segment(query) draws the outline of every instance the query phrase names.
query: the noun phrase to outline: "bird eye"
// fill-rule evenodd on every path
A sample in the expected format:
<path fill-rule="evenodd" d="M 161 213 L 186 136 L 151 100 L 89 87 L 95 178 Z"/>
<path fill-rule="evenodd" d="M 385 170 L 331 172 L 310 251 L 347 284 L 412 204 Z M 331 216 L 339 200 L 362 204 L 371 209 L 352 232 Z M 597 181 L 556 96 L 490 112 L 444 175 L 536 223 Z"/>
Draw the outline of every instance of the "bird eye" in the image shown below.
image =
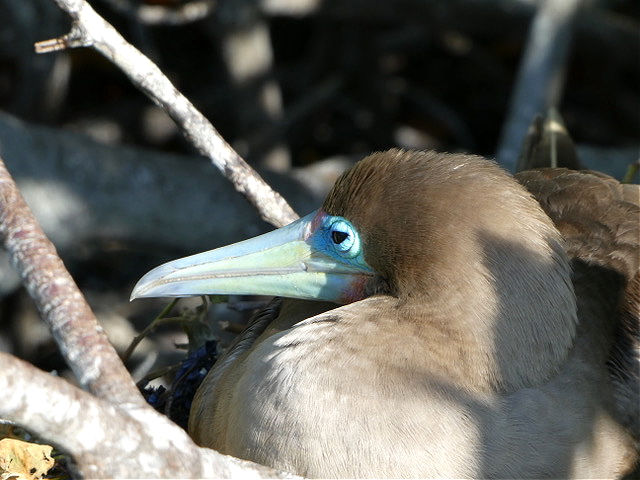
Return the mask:
<path fill-rule="evenodd" d="M 340 231 L 334 230 L 331 234 L 333 240 L 335 244 L 339 244 L 341 243 L 349 237 L 348 233 Z"/>
<path fill-rule="evenodd" d="M 341 254 L 353 253 L 356 256 L 359 252 L 359 242 L 357 234 L 352 225 L 343 219 L 338 219 L 329 228 L 330 235 L 334 248 Z"/>

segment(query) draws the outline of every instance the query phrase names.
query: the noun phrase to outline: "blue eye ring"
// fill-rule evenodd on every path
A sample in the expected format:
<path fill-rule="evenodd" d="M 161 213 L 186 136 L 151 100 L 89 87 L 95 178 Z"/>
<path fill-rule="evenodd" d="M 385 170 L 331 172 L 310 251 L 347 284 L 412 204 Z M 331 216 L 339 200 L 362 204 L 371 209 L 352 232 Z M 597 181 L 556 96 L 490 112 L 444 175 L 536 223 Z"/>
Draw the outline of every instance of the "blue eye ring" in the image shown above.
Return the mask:
<path fill-rule="evenodd" d="M 344 257 L 351 258 L 357 256 L 360 252 L 360 240 L 358 234 L 353 226 L 347 221 L 341 218 L 337 218 L 334 222 L 330 224 L 328 230 L 329 238 L 329 242 L 337 253 Z"/>

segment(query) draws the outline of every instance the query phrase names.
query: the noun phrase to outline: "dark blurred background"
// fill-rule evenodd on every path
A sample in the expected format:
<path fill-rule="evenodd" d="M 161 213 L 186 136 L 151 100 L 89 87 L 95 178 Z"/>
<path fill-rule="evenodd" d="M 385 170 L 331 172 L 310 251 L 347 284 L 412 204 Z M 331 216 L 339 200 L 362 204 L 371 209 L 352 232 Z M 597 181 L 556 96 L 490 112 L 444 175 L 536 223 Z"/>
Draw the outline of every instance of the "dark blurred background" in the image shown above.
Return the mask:
<path fill-rule="evenodd" d="M 90 3 L 132 43 L 149 56 L 225 137 L 303 215 L 318 205 L 338 174 L 367 153 L 394 146 L 495 155 L 530 25 L 540 2 L 533 0 L 94 0 Z M 235 241 L 270 228 L 189 143 L 163 111 L 151 103 L 116 67 L 91 49 L 77 49 L 42 55 L 34 54 L 33 43 L 67 33 L 71 22 L 52 0 L 0 0 L 0 154 L 120 352 L 167 302 L 162 300 L 127 303 L 132 286 L 149 268 L 173 258 Z M 633 0 L 585 1 L 575 20 L 559 110 L 585 164 L 621 178 L 630 164 L 637 161 L 640 142 L 640 2 Z M 49 370 L 65 371 L 65 365 L 4 257 L 0 259 L 0 347 Z M 160 328 L 138 348 L 129 365 L 140 379 L 152 369 L 175 362 L 184 354 L 176 345 L 188 342 L 179 324 Z M 220 304 L 211 309 L 224 344 L 226 331 L 237 332 L 254 304 L 235 302 L 236 311 Z M 180 303 L 177 310 L 198 305 L 199 299 Z"/>

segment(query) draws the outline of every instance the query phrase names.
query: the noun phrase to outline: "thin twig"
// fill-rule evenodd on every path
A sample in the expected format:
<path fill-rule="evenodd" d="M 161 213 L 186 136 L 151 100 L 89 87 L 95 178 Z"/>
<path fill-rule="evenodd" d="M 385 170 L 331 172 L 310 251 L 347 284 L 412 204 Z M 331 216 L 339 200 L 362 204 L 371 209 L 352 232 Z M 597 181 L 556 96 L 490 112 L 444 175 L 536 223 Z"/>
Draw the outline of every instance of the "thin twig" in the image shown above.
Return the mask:
<path fill-rule="evenodd" d="M 132 81 L 141 90 L 168 113 L 183 130 L 184 134 L 201 153 L 209 158 L 212 162 L 232 183 L 237 191 L 243 194 L 258 211 L 264 220 L 276 226 L 281 226 L 296 220 L 298 216 L 283 198 L 268 185 L 232 148 L 221 136 L 213 126 L 174 86 L 155 64 L 130 44 L 84 0 L 55 0 L 59 7 L 70 15 L 84 45 L 90 45 L 119 67 Z"/>
<path fill-rule="evenodd" d="M 91 45 L 91 41 L 82 35 L 81 31 L 76 24 L 73 24 L 69 33 L 57 38 L 38 42 L 34 45 L 36 53 L 48 53 L 65 49 L 70 48 L 86 47 Z"/>
<path fill-rule="evenodd" d="M 508 115 L 504 125 L 495 159 L 503 166 L 512 171 L 516 171 L 518 156 L 530 125 L 536 114 L 543 114 L 551 107 L 557 107 L 560 99 L 564 80 L 564 71 L 570 42 L 572 37 L 574 21 L 582 0 L 545 0 L 541 4 L 533 20 L 511 99 Z"/>
<path fill-rule="evenodd" d="M 33 299 L 43 319 L 47 324 L 64 357 L 80 383 L 98 396 L 114 403 L 139 405 L 145 403 L 143 399 L 86 301 L 60 259 L 53 244 L 48 240 L 17 188 L 11 176 L 0 158 L 0 236 L 27 290 Z"/>
<path fill-rule="evenodd" d="M 146 336 L 158 326 L 164 324 L 178 321 L 181 319 L 171 318 L 165 318 L 177 303 L 178 299 L 173 299 L 160 313 L 144 330 L 134 337 L 127 349 L 122 357 L 122 361 L 126 363 L 137 346 Z"/>

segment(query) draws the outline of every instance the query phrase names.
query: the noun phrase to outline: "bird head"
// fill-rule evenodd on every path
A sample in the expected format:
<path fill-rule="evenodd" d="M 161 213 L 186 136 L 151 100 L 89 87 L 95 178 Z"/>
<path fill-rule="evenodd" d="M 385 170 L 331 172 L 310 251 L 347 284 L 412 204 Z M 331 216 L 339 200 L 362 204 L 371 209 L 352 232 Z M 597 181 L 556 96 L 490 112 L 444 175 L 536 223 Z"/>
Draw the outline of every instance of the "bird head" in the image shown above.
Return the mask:
<path fill-rule="evenodd" d="M 176 297 L 215 294 L 255 294 L 330 301 L 343 305 L 378 293 L 409 300 L 419 297 L 452 297 L 470 303 L 466 291 L 478 292 L 477 298 L 495 296 L 498 287 L 508 303 L 522 297 L 518 288 L 530 285 L 557 290 L 555 283 L 570 285 L 568 263 L 564 254 L 559 233 L 534 199 L 509 175 L 492 162 L 477 156 L 394 150 L 369 155 L 339 178 L 320 209 L 282 228 L 239 243 L 169 262 L 150 271 L 135 286 L 131 297 Z M 555 297 L 548 308 L 557 308 Z M 557 281 L 550 282 L 548 276 L 555 276 Z M 545 297 L 536 290 L 535 295 Z"/>

